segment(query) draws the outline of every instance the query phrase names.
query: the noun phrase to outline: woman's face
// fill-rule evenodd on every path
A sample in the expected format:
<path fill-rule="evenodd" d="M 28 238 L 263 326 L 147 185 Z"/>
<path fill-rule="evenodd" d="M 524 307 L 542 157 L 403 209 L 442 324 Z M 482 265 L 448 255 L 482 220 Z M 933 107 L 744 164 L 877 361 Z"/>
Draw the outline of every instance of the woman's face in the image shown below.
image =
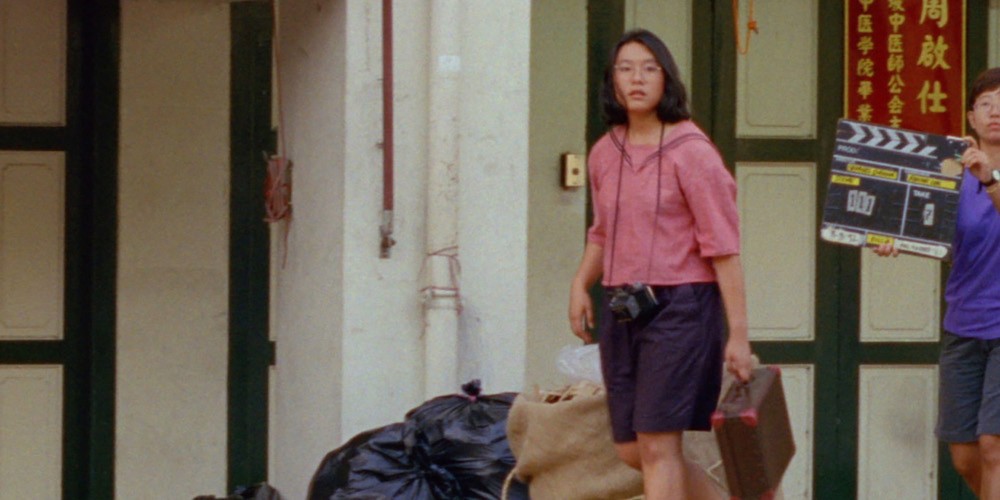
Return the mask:
<path fill-rule="evenodd" d="M 967 112 L 967 117 L 970 125 L 976 133 L 980 141 L 996 145 L 1000 145 L 1000 88 L 981 93 L 976 99 L 973 104 L 973 109 Z"/>
<path fill-rule="evenodd" d="M 664 72 L 656 60 L 652 52 L 644 45 L 638 42 L 630 42 L 623 45 L 618 51 L 613 69 L 616 98 L 629 114 L 654 113 L 664 93 Z"/>

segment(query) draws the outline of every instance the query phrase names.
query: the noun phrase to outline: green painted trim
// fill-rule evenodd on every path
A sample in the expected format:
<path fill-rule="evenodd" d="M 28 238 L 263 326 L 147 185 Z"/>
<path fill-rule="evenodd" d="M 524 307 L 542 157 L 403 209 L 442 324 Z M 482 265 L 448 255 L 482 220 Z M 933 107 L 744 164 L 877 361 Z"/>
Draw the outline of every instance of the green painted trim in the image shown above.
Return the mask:
<path fill-rule="evenodd" d="M 66 341 L 4 341 L 0 350 L 0 365 L 9 364 L 62 364 L 68 350 Z"/>
<path fill-rule="evenodd" d="M 613 48 L 624 32 L 625 18 L 625 0 L 588 0 L 587 5 L 588 53 L 587 112 L 586 137 L 588 148 L 596 142 L 607 130 L 602 114 L 599 96 L 604 77 L 605 68 L 609 63 L 608 59 Z M 603 289 L 598 281 L 589 291 L 594 304 L 602 304 L 604 300 Z M 586 226 L 589 227 L 593 221 L 592 202 L 588 188 L 586 204 Z M 597 306 L 595 310 L 595 324 L 599 325 L 602 307 Z M 599 329 L 593 328 L 592 333 L 595 342 L 599 337 Z"/>
<path fill-rule="evenodd" d="M 937 340 L 933 342 L 909 343 L 898 342 L 894 343 L 888 342 L 871 343 L 873 342 L 859 343 L 858 350 L 857 364 L 927 364 L 936 365 L 938 362 L 939 348 Z"/>
<path fill-rule="evenodd" d="M 91 287 L 87 284 L 91 257 L 86 236 L 89 232 L 87 182 L 81 174 L 81 162 L 87 148 L 79 117 L 84 113 L 80 90 L 83 78 L 81 47 L 89 43 L 84 39 L 79 1 L 67 2 L 66 93 L 66 126 L 56 129 L 37 127 L 21 127 L 4 129 L 4 143 L 25 149 L 46 143 L 55 149 L 65 151 L 64 314 L 64 340 L 56 342 L 32 342 L 4 343 L 5 361 L 16 361 L 17 356 L 63 366 L 62 465 L 62 499 L 87 498 L 90 465 L 89 438 L 89 409 L 88 395 L 91 391 L 87 345 L 91 333 L 87 321 Z M 58 135 L 59 141 L 52 141 Z"/>
<path fill-rule="evenodd" d="M 758 341 L 753 343 L 753 351 L 765 364 L 814 364 L 817 355 L 815 342 L 804 341 L 792 342 L 770 341 Z"/>
<path fill-rule="evenodd" d="M 692 1 L 692 60 L 691 89 L 689 89 L 689 102 L 693 118 L 710 136 L 714 136 L 715 96 L 715 87 L 718 83 L 715 73 L 715 36 L 714 2 Z"/>
<path fill-rule="evenodd" d="M 988 67 L 988 46 L 985 42 L 989 40 L 989 2 L 984 2 L 972 0 L 966 0 L 967 7 L 966 53 L 966 86 L 970 87 L 977 75 Z"/>
<path fill-rule="evenodd" d="M 739 139 L 736 144 L 736 156 L 741 162 L 745 159 L 767 162 L 775 161 L 788 162 L 792 161 L 805 162 L 815 162 L 817 158 L 817 152 L 819 145 L 816 140 L 786 139 L 773 139 L 769 140 L 753 139 Z"/>
<path fill-rule="evenodd" d="M 46 127 L 14 127 L 6 140 L 24 137 L 23 149 L 40 148 L 66 151 L 66 177 L 65 338 L 62 342 L 12 343 L 12 352 L 34 350 L 27 357 L 45 357 L 64 367 L 63 454 L 63 499 L 105 499 L 114 497 L 115 359 L 117 220 L 118 102 L 120 31 L 119 3 L 114 0 L 69 0 L 67 4 L 67 66 L 66 127 L 62 130 Z"/>
<path fill-rule="evenodd" d="M 265 223 L 263 191 L 266 169 L 263 159 L 264 153 L 275 149 L 271 126 L 271 42 L 273 26 L 272 10 L 270 4 L 236 3 L 230 7 L 231 23 L 231 114 L 230 129 L 231 152 L 229 320 L 227 491 L 232 491 L 238 486 L 267 481 L 268 406 L 269 402 L 268 376 L 274 357 L 274 345 L 268 338 L 269 282 L 269 231 Z"/>
<path fill-rule="evenodd" d="M 85 12 L 85 47 L 82 59 L 90 65 L 84 69 L 81 89 L 84 105 L 81 109 L 80 133 L 92 133 L 84 160 L 93 172 L 91 180 L 91 233 L 92 271 L 89 282 L 91 293 L 88 315 L 91 331 L 88 362 L 91 386 L 90 390 L 89 439 L 90 461 L 88 488 L 88 497 L 94 499 L 114 498 L 115 458 L 115 401 L 117 293 L 118 171 L 120 34 L 120 8 L 118 0 L 88 0 Z"/>
<path fill-rule="evenodd" d="M 822 243 L 817 246 L 817 295 L 835 297 L 835 300 L 818 301 L 817 306 L 821 311 L 817 316 L 817 371 L 815 424 L 816 432 L 814 461 L 814 487 L 818 498 L 855 498 L 857 490 L 858 383 L 857 357 L 860 293 L 860 250 Z M 819 10 L 819 31 L 817 81 L 824 82 L 817 90 L 817 156 L 820 165 L 817 171 L 817 199 L 820 204 L 825 199 L 827 179 L 829 175 L 837 119 L 843 116 L 843 77 L 844 2 L 837 0 L 821 0 Z M 816 217 L 817 229 L 822 218 L 822 210 L 817 206 Z"/>
<path fill-rule="evenodd" d="M 736 158 L 735 120 L 736 112 L 736 53 L 732 30 L 732 2 L 715 0 L 712 13 L 714 26 L 708 33 L 711 37 L 711 48 L 710 58 L 712 65 L 712 80 L 710 84 L 712 98 L 710 135 L 728 167 L 733 170 Z M 708 42 L 703 42 L 695 46 L 702 45 Z"/>
<path fill-rule="evenodd" d="M 624 32 L 625 16 L 625 0 L 587 0 L 588 16 L 587 20 L 588 44 L 587 121 L 586 134 L 588 147 L 598 140 L 607 130 L 602 115 L 599 96 L 604 77 L 604 71 L 609 63 L 608 59 L 613 48 Z"/>
<path fill-rule="evenodd" d="M 22 127 L 0 126 L 0 150 L 9 150 L 56 151 L 70 149 L 67 143 L 67 133 L 65 127 Z"/>
<path fill-rule="evenodd" d="M 856 309 L 858 268 L 852 266 L 858 250 L 822 243 L 816 246 L 816 385 L 814 414 L 813 491 L 816 499 L 854 498 L 856 490 L 855 457 L 852 447 L 844 448 L 845 435 L 852 435 L 844 427 L 856 426 L 856 407 L 845 404 L 844 397 L 857 392 L 856 372 L 849 370 L 845 373 L 840 365 L 840 340 L 856 337 L 857 321 L 849 312 Z M 826 179 L 829 175 L 837 119 L 843 115 L 843 64 L 824 64 L 824 61 L 842 61 L 844 56 L 843 48 L 844 26 L 843 2 L 836 0 L 822 0 L 819 5 L 819 40 L 817 46 L 822 53 L 817 57 L 817 82 L 823 82 L 817 90 L 816 132 L 818 139 L 811 141 L 819 164 L 816 173 L 816 228 L 820 226 L 822 207 L 826 194 Z M 839 415 L 846 407 L 850 410 L 847 415 Z"/>

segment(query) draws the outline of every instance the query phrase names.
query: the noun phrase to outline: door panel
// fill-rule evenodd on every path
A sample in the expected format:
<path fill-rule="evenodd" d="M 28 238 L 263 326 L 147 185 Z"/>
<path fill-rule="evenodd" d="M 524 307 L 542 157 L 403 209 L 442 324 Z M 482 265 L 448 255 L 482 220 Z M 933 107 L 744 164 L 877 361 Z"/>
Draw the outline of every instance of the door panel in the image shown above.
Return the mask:
<path fill-rule="evenodd" d="M 65 123 L 66 41 L 66 0 L 33 0 L 29 1 L 8 1 L 0 3 L 0 59 L 0 124 L 11 125 L 61 125 Z"/>
<path fill-rule="evenodd" d="M 0 500 L 20 500 L 32 498 L 56 499 L 61 497 L 63 375 L 61 365 L 23 365 L 19 366 L 0 366 Z"/>
<path fill-rule="evenodd" d="M 6 342 L 17 342 L 29 356 L 0 361 L 0 500 L 31 498 L 59 498 L 63 495 L 64 369 L 62 364 L 22 364 L 29 358 L 45 357 L 49 345 L 64 338 L 66 172 L 64 151 L 33 151 L 30 144 L 8 144 L 21 151 L 0 151 L 0 351 Z M 1 2 L 0 10 L 0 124 L 31 142 L 34 130 L 41 136 L 43 128 L 66 124 L 67 50 L 67 9 L 66 0 L 43 0 L 36 2 Z"/>
<path fill-rule="evenodd" d="M 941 267 L 938 261 L 912 256 L 904 255 L 894 259 L 883 259 L 869 252 L 863 252 L 861 258 L 861 326 L 860 333 L 862 342 L 937 342 L 939 337 L 940 311 L 940 289 Z"/>
<path fill-rule="evenodd" d="M 935 498 L 937 492 L 938 472 L 938 444 L 933 433 L 937 409 L 936 387 L 937 383 L 937 366 L 875 366 L 867 365 L 860 368 L 859 457 L 857 465 L 858 481 L 858 498 Z"/>
<path fill-rule="evenodd" d="M 765 29 L 754 35 L 747 46 L 753 49 L 737 58 L 736 136 L 740 138 L 812 138 L 816 136 L 816 80 L 817 68 L 818 0 L 791 2 L 741 2 L 741 47 L 746 41 L 746 21 L 750 13 L 750 5 L 754 6 L 755 18 L 767 20 L 769 27 L 781 25 L 781 29 Z"/>
<path fill-rule="evenodd" d="M 757 341 L 785 340 L 790 341 L 806 341 L 814 339 L 815 265 L 815 238 L 787 238 L 788 234 L 814 234 L 815 220 L 812 214 L 815 206 L 815 163 L 765 163 L 741 162 L 736 165 L 742 243 L 741 256 L 746 273 L 749 330 L 751 339 Z"/>
<path fill-rule="evenodd" d="M 736 166 L 742 247 L 741 259 L 744 266 L 747 291 L 749 332 L 752 342 L 808 342 L 814 340 L 815 308 L 815 238 L 789 238 L 788 234 L 815 234 L 815 163 L 810 162 L 739 162 Z M 813 462 L 812 446 L 814 391 L 814 370 L 812 364 L 781 364 L 782 376 L 797 449 L 782 484 L 784 498 L 811 498 Z"/>
<path fill-rule="evenodd" d="M 64 177 L 63 153 L 58 152 L 0 152 L 0 272 L 0 340 L 57 340 L 63 338 L 64 226 Z"/>
<path fill-rule="evenodd" d="M 647 29 L 658 35 L 669 48 L 681 73 L 681 78 L 686 88 L 691 89 L 691 70 L 692 62 L 691 43 L 694 28 L 692 24 L 692 4 L 699 0 L 624 0 L 624 26 L 625 30 L 640 28 Z M 599 55 L 602 59 L 607 57 L 607 53 Z"/>
<path fill-rule="evenodd" d="M 789 415 L 796 447 L 796 452 L 782 480 L 783 499 L 801 499 L 812 498 L 813 474 L 813 443 L 814 427 L 813 423 L 814 393 L 814 366 L 809 364 L 800 365 L 780 365 L 782 382 L 786 395 L 786 402 L 789 408 Z"/>

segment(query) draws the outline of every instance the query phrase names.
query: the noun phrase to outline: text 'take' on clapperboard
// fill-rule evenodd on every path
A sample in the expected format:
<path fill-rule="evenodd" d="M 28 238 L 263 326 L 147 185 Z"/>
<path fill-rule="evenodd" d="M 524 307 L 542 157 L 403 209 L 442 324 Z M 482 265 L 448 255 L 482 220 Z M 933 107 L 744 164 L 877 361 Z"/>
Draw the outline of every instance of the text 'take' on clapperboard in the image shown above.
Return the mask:
<path fill-rule="evenodd" d="M 820 235 L 823 240 L 833 243 L 862 247 L 890 243 L 901 252 L 940 259 L 949 258 L 954 235 L 962 176 L 961 155 L 969 145 L 961 138 L 900 129 L 841 119 L 838 123 L 836 140 Z"/>

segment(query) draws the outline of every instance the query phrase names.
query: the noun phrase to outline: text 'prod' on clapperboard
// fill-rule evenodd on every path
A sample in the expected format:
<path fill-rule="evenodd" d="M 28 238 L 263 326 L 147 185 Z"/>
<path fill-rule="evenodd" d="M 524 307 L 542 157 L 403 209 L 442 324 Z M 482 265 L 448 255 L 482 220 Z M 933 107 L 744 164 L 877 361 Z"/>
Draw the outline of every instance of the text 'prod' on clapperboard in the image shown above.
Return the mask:
<path fill-rule="evenodd" d="M 838 124 L 829 185 L 825 202 L 820 237 L 827 242 L 860 247 L 890 243 L 901 252 L 940 259 L 949 258 L 954 235 L 962 176 L 961 156 L 968 144 L 960 138 L 900 129 L 841 119 Z"/>

